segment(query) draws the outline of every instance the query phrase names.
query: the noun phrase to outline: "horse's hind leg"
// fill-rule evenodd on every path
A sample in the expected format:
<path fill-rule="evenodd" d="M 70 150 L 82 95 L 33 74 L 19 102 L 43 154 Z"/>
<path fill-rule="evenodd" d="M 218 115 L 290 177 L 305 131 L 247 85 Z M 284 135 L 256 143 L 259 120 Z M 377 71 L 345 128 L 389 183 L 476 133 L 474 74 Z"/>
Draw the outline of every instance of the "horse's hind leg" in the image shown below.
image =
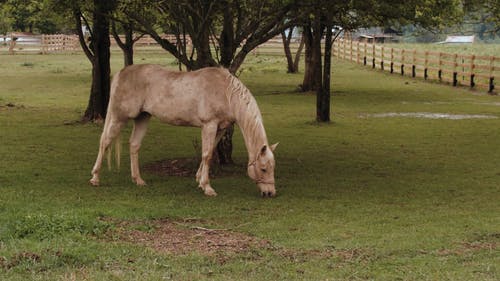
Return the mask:
<path fill-rule="evenodd" d="M 142 186 L 146 185 L 145 181 L 140 177 L 138 154 L 142 141 L 146 133 L 147 129 L 147 124 L 151 116 L 149 113 L 143 112 L 134 120 L 134 127 L 130 139 L 130 149 L 131 169 L 131 173 L 132 179 L 137 185 Z"/>
<path fill-rule="evenodd" d="M 210 196 L 216 196 L 217 194 L 214 189 L 210 186 L 209 177 L 210 162 L 212 157 L 213 150 L 216 144 L 216 140 L 218 124 L 214 123 L 203 125 L 202 130 L 202 158 L 200 166 L 201 171 L 199 175 L 199 184 L 200 188 L 204 191 L 205 195 Z"/>
<path fill-rule="evenodd" d="M 95 186 L 99 186 L 99 173 L 101 168 L 104 155 L 105 152 L 108 148 L 111 143 L 119 134 L 121 129 L 126 122 L 113 119 L 110 118 L 105 124 L 103 131 L 100 138 L 100 142 L 98 155 L 96 161 L 92 170 L 92 177 L 90 183 Z"/>

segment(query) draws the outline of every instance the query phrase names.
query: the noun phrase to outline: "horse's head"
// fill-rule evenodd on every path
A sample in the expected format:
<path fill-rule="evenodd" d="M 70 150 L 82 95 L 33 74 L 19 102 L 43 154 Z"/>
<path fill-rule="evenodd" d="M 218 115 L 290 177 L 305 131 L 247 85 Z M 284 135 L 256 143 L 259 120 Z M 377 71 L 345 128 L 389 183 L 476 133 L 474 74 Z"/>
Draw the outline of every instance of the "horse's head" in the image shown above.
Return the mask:
<path fill-rule="evenodd" d="M 248 165 L 248 173 L 249 177 L 255 181 L 259 188 L 263 197 L 273 197 L 276 195 L 274 175 L 275 163 L 273 152 L 279 143 L 274 144 L 269 147 L 267 145 L 263 145 L 257 154 L 255 160 Z"/>

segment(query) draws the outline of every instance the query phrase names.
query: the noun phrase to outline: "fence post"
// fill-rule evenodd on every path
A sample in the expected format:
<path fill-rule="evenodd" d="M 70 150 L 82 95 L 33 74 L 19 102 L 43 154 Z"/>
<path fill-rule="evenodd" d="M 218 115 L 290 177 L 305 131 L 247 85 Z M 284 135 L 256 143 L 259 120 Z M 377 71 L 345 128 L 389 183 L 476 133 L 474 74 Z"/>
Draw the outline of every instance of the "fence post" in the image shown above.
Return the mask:
<path fill-rule="evenodd" d="M 493 93 L 495 87 L 494 86 L 494 75 L 493 77 L 494 65 L 495 58 L 496 57 L 492 56 L 490 58 L 490 63 L 489 72 L 490 70 L 489 77 L 490 75 L 489 84 L 489 89 L 488 93 Z"/>
<path fill-rule="evenodd" d="M 343 58 L 342 53 L 344 49 L 344 42 L 339 42 L 341 41 L 343 41 L 339 39 L 338 41 L 337 39 L 337 54 L 339 59 L 342 59 Z"/>
<path fill-rule="evenodd" d="M 405 55 L 405 49 L 402 49 L 401 54 L 401 75 L 404 75 L 404 71 Z"/>
<path fill-rule="evenodd" d="M 375 39 L 374 39 L 372 47 L 372 68 L 375 68 L 376 58 L 375 60 L 376 52 L 376 48 Z"/>
<path fill-rule="evenodd" d="M 473 55 L 471 56 L 470 69 L 470 87 L 473 88 L 474 88 L 475 84 L 474 77 L 475 79 L 475 63 L 474 65 L 475 59 L 475 55 Z"/>
<path fill-rule="evenodd" d="M 439 57 L 438 61 L 439 59 L 438 65 L 439 63 L 438 70 L 438 78 L 441 83 L 442 79 L 442 52 L 439 52 Z"/>
<path fill-rule="evenodd" d="M 360 47 L 360 43 L 361 42 L 357 41 L 356 52 L 356 61 L 358 65 L 360 62 L 360 51 L 359 53 L 360 49 L 359 49 Z"/>
<path fill-rule="evenodd" d="M 46 54 L 45 47 L 45 36 L 47 35 L 43 34 L 41 36 L 41 53 L 42 55 Z"/>
<path fill-rule="evenodd" d="M 384 70 L 384 45 L 382 45 L 381 48 L 381 64 L 380 62 L 381 66 L 381 70 Z"/>
<path fill-rule="evenodd" d="M 414 49 L 412 53 L 412 77 L 415 78 L 416 76 L 416 49 Z"/>
<path fill-rule="evenodd" d="M 458 63 L 457 64 L 458 55 L 455 53 L 453 57 L 454 57 L 453 76 L 453 86 L 457 86 L 458 85 L 458 81 L 457 76 L 458 75 L 457 71 Z"/>
<path fill-rule="evenodd" d="M 352 37 L 350 40 L 350 60 L 352 63 L 353 59 L 353 46 Z"/>
<path fill-rule="evenodd" d="M 429 52 L 427 51 L 425 51 L 425 55 L 424 68 L 424 80 L 427 80 L 428 76 L 428 58 Z"/>
<path fill-rule="evenodd" d="M 390 70 L 391 75 L 394 71 L 394 48 L 391 48 L 391 57 Z"/>
<path fill-rule="evenodd" d="M 367 63 L 367 43 L 365 40 L 364 45 L 364 64 L 366 67 Z"/>
<path fill-rule="evenodd" d="M 14 55 L 15 53 L 14 49 L 16 44 L 17 38 L 15 37 L 11 34 L 11 38 L 9 44 L 9 50 L 8 50 L 10 55 Z"/>

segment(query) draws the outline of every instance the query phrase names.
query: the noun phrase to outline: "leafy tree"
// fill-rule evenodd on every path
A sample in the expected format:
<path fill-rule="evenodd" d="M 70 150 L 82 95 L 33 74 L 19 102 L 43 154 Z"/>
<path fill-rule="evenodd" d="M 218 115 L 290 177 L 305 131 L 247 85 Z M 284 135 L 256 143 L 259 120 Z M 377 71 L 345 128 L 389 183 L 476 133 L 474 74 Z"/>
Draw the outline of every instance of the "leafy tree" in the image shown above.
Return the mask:
<path fill-rule="evenodd" d="M 0 27 L 5 34 L 8 31 L 35 32 L 49 34 L 64 31 L 68 29 L 68 22 L 64 16 L 53 11 L 51 0 L 5 0 L 1 2 L 0 12 L 2 16 L 0 19 Z"/>
<path fill-rule="evenodd" d="M 150 35 L 166 50 L 176 57 L 188 70 L 193 70 L 208 66 L 221 65 L 227 67 L 232 73 L 236 73 L 248 53 L 259 45 L 265 42 L 293 24 L 294 23 L 284 21 L 293 7 L 292 1 L 280 0 L 271 1 L 259 0 L 226 0 L 204 1 L 195 0 L 163 1 L 142 1 L 139 5 L 133 0 L 126 0 L 128 6 L 135 5 L 135 9 L 130 9 L 128 15 L 137 22 L 137 29 Z M 161 33 L 175 34 L 175 40 L 161 37 Z"/>
<path fill-rule="evenodd" d="M 181 65 L 185 66 L 189 70 L 195 70 L 203 67 L 220 65 L 228 68 L 230 72 L 236 73 L 246 57 L 254 48 L 280 33 L 294 23 L 287 19 L 294 6 L 294 1 L 286 0 L 218 0 L 210 1 L 188 0 L 170 1 L 172 0 L 154 1 L 150 0 L 138 2 L 134 0 L 124 0 L 127 6 L 134 7 L 127 11 L 127 15 L 135 21 L 137 30 L 150 35 L 167 51 L 176 57 Z M 220 163 L 231 163 L 232 131 L 231 127 L 223 137 L 217 148 L 217 158 Z M 162 37 L 161 33 L 175 34 L 175 40 Z"/>
<path fill-rule="evenodd" d="M 133 57 L 134 59 L 134 50 L 133 48 L 134 44 L 144 36 L 144 34 L 134 34 L 134 23 L 126 20 L 115 20 L 117 19 L 111 21 L 111 31 L 114 38 L 117 44 L 122 50 L 124 57 L 124 66 L 132 65 L 134 62 Z M 124 40 L 119 35 L 120 33 L 124 34 Z"/>
<path fill-rule="evenodd" d="M 490 39 L 500 35 L 500 2 L 497 0 L 464 0 L 464 8 L 465 16 L 464 23 L 467 25 L 471 25 L 475 32 L 479 35 L 480 39 L 486 39 L 485 37 L 489 34 Z"/>
<path fill-rule="evenodd" d="M 92 65 L 92 82 L 88 104 L 81 121 L 97 121 L 102 120 L 106 117 L 107 106 L 109 102 L 110 86 L 110 17 L 117 4 L 115 0 L 99 1 L 101 0 L 51 0 L 53 8 L 58 11 L 67 15 L 71 15 L 74 22 L 74 27 L 78 35 L 80 44 L 85 54 Z M 84 32 L 84 28 L 88 29 L 88 35 Z"/>
<path fill-rule="evenodd" d="M 82 29 L 82 19 L 86 22 L 85 26 L 90 26 L 89 22 L 86 18 L 87 13 L 78 7 L 74 7 L 73 13 L 80 42 L 85 54 L 92 64 L 92 83 L 88 106 L 82 119 L 90 121 L 103 119 L 106 115 L 107 107 L 109 102 L 110 82 L 110 16 L 117 2 L 111 0 L 103 1 L 97 0 L 93 0 L 91 7 L 90 14 L 92 18 L 92 26 L 90 29 L 90 39 L 88 45 L 85 39 Z"/>
<path fill-rule="evenodd" d="M 461 4 L 459 0 L 428 0 L 424 1 L 412 0 L 406 1 L 384 0 L 354 0 L 332 1 L 325 0 L 315 1 L 303 1 L 301 8 L 306 46 L 306 68 L 302 87 L 304 91 L 313 90 L 317 92 L 317 122 L 328 122 L 330 118 L 330 86 L 331 48 L 333 41 L 339 33 L 334 34 L 334 27 L 342 27 L 345 31 L 361 27 L 412 23 L 426 28 L 439 29 L 452 23 L 459 21 L 462 15 Z M 324 62 L 322 62 L 321 49 L 323 35 L 325 35 L 325 48 Z"/>
<path fill-rule="evenodd" d="M 0 7 L 0 34 L 5 34 L 6 36 L 7 32 L 11 31 L 13 19 L 12 20 L 11 14 L 9 10 L 7 5 L 5 4 L 6 0 L 2 0 L 4 1 L 0 1 L 1 6 Z"/>

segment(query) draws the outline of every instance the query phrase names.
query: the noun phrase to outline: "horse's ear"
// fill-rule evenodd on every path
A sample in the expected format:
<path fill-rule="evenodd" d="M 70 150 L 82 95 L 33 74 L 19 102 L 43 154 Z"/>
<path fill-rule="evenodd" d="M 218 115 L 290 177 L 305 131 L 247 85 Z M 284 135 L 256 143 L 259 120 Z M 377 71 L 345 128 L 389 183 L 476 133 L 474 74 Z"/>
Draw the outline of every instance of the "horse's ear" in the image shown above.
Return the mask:
<path fill-rule="evenodd" d="M 276 143 L 270 146 L 271 151 L 273 151 L 274 152 L 276 148 L 279 144 L 279 142 Z"/>
<path fill-rule="evenodd" d="M 261 149 L 260 151 L 260 155 L 263 156 L 264 156 L 267 150 L 267 145 L 264 144 Z"/>

